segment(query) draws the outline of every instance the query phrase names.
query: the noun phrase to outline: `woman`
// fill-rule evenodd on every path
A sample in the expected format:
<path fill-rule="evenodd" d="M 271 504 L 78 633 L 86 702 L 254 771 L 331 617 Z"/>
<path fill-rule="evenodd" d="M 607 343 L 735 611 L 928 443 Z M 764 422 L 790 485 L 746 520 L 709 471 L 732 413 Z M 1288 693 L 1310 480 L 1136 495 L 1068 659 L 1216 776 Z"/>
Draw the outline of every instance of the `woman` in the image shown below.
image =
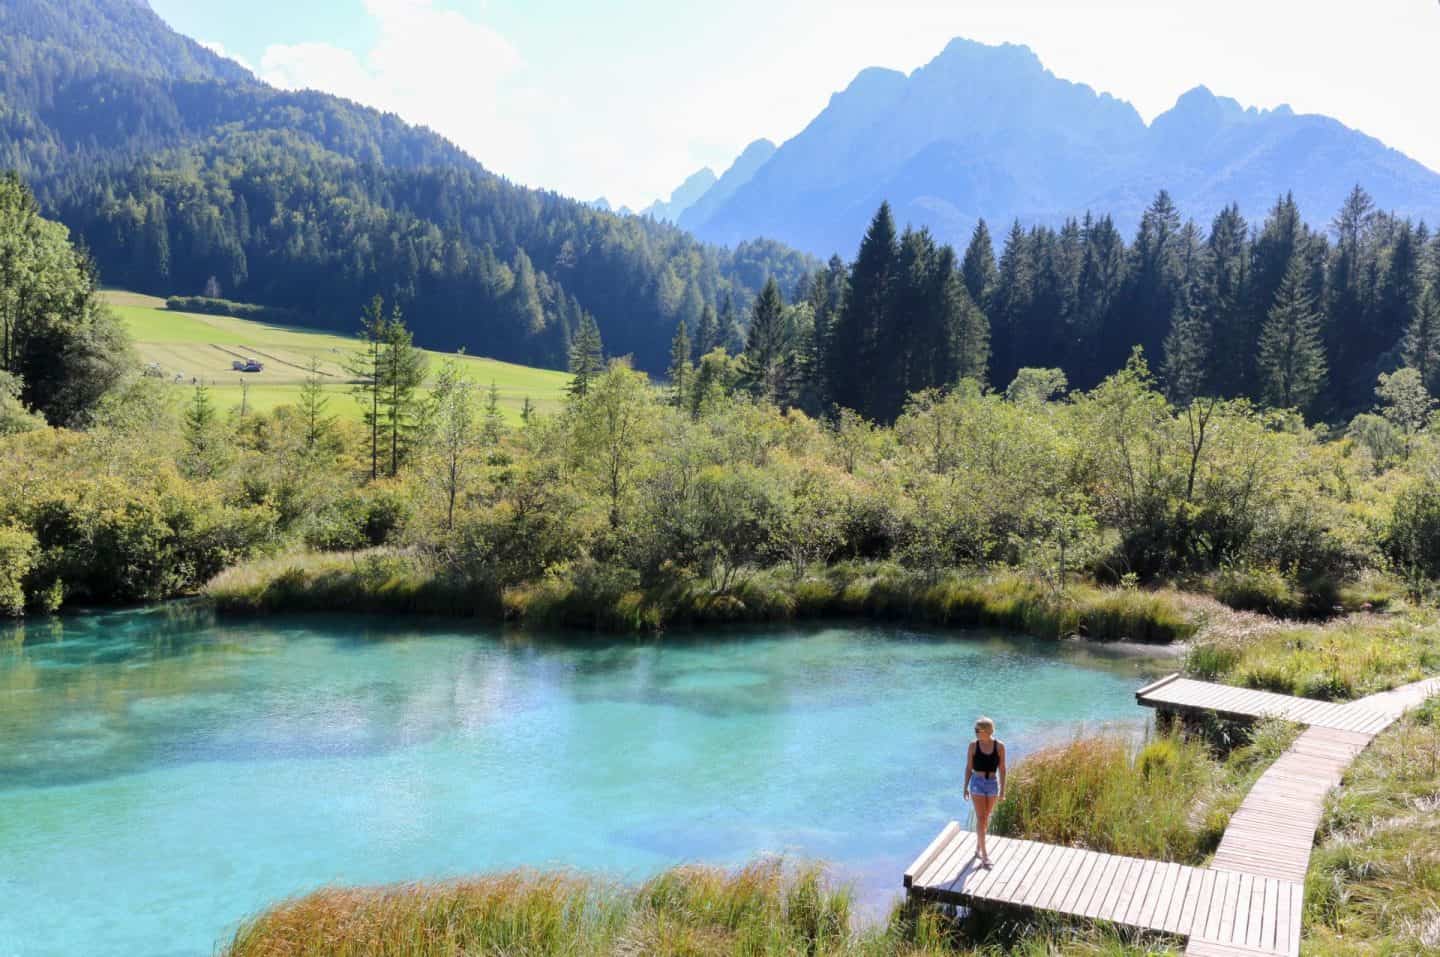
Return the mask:
<path fill-rule="evenodd" d="M 990 865 L 986 844 L 987 832 L 991 813 L 998 802 L 1004 799 L 1007 770 L 1004 744 L 994 737 L 995 725 L 990 718 L 981 716 L 975 723 L 976 740 L 969 745 L 965 775 L 964 794 L 966 799 L 973 799 L 976 813 L 977 856 L 987 869 Z"/>

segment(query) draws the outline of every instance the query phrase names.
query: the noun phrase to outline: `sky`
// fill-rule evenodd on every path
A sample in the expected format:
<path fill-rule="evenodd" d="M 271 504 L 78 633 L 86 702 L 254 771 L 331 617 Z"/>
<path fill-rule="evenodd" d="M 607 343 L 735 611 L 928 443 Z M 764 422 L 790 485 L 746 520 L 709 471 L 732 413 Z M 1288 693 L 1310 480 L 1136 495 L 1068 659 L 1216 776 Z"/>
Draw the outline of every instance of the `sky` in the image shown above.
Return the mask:
<path fill-rule="evenodd" d="M 876 65 L 910 72 L 936 56 L 951 37 L 1028 44 L 1054 73 L 1132 102 L 1148 122 L 1198 83 L 1249 106 L 1326 113 L 1440 171 L 1440 2 L 1430 0 L 900 0 L 327 0 L 150 0 L 152 7 L 176 29 L 238 60 L 278 87 L 323 89 L 389 111 L 442 133 L 494 171 L 523 184 L 640 208 L 667 194 L 703 165 L 721 173 L 746 144 L 762 136 L 780 143 L 799 132 L 860 69 Z"/>

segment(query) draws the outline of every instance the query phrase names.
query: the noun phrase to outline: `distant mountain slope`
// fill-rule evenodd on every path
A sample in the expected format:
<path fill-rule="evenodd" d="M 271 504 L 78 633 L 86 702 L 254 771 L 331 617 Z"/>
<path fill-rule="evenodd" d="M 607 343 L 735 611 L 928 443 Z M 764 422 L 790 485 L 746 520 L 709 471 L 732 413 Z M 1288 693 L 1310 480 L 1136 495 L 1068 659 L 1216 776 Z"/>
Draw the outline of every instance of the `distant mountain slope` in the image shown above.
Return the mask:
<path fill-rule="evenodd" d="M 683 228 L 693 231 L 710 220 L 715 211 L 731 198 L 737 190 L 750 181 L 758 170 L 775 154 L 776 146 L 766 138 L 752 142 L 710 188 L 684 210 L 677 221 Z"/>
<path fill-rule="evenodd" d="M 1237 201 L 1246 215 L 1257 219 L 1285 190 L 1292 190 L 1309 216 L 1327 219 L 1357 182 L 1363 183 L 1385 210 L 1440 221 L 1440 176 L 1371 138 L 1323 116 L 1299 116 L 1287 109 L 1252 111 L 1197 87 L 1148 127 L 1130 104 L 1052 75 L 1027 47 L 989 46 L 957 38 L 935 59 L 909 76 L 882 68 L 862 71 L 802 132 L 787 142 L 746 183 L 704 216 L 682 216 L 680 223 L 715 243 L 762 235 L 820 254 L 852 248 L 881 199 L 889 198 L 898 221 L 930 226 L 942 239 L 962 243 L 980 216 L 1000 225 L 1015 219 L 1053 226 L 1088 209 L 1112 213 L 1128 233 L 1159 188 L 1168 188 L 1183 213 L 1206 222 L 1224 205 Z"/>
<path fill-rule="evenodd" d="M 170 29 L 140 0 L 0 0 L 0 168 L 18 168 L 45 206 L 75 230 L 93 252 L 106 280 L 149 293 L 198 294 L 214 280 L 227 297 L 303 309 L 333 328 L 353 330 L 360 305 L 377 293 L 403 305 L 422 344 L 542 365 L 563 366 L 570 333 L 585 312 L 597 317 L 610 355 L 633 354 L 642 368 L 662 370 L 676 322 L 698 323 L 703 310 L 730 296 L 743 305 L 757 292 L 756 265 L 791 287 L 812 261 L 775 243 L 730 251 L 702 245 L 672 226 L 602 212 L 570 199 L 510 184 L 434 132 L 320 92 L 281 92 Z"/>
<path fill-rule="evenodd" d="M 677 223 L 684 212 L 716 184 L 717 178 L 713 171 L 707 167 L 691 175 L 671 193 L 668 201 L 657 201 L 642 211 L 642 215 L 647 215 L 661 222 Z"/>

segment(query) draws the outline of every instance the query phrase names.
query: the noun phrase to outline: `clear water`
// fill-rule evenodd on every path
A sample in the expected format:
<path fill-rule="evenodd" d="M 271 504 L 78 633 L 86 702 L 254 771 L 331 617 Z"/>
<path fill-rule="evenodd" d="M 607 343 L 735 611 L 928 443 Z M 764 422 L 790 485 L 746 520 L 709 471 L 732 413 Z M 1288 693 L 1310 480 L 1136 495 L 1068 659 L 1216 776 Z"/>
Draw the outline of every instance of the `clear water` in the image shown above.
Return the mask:
<path fill-rule="evenodd" d="M 892 897 L 904 867 L 945 820 L 963 815 L 957 767 L 973 716 L 989 712 L 1016 756 L 1087 727 L 1143 720 L 1130 692 L 1161 665 L 1152 659 L 1100 658 L 1084 648 L 993 636 L 859 627 L 783 628 L 642 642 L 519 637 L 458 626 L 331 618 L 219 624 L 199 613 L 174 607 L 94 616 L 0 633 L 0 955 L 211 954 L 245 916 L 273 901 L 328 883 L 378 883 L 522 866 L 578 866 L 632 879 L 680 862 L 737 863 L 767 851 L 825 859 L 872 900 Z"/>

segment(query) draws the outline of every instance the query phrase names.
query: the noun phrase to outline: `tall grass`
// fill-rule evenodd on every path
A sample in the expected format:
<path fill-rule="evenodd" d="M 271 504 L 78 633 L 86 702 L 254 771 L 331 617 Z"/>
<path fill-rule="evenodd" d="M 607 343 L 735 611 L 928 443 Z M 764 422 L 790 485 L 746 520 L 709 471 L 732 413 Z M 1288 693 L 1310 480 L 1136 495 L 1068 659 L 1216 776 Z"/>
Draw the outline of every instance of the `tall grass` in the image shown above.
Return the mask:
<path fill-rule="evenodd" d="M 1123 937 L 1112 928 L 1043 919 L 1023 924 L 955 921 L 940 909 L 920 904 L 898 904 L 886 922 L 862 925 L 853 915 L 849 891 L 832 885 L 819 865 L 789 866 L 768 859 L 734 871 L 687 866 L 668 871 L 635 888 L 572 875 L 520 872 L 460 881 L 366 889 L 326 889 L 276 906 L 244 923 L 223 952 L 226 957 L 550 957 L 931 957 L 1011 953 L 1039 957 L 1052 954 L 1126 955 L 1158 952 L 1156 939 Z"/>
<path fill-rule="evenodd" d="M 992 823 L 995 833 L 1088 848 L 1109 853 L 1197 864 L 1215 849 L 1232 813 L 1257 775 L 1293 741 L 1293 730 L 1280 722 L 1262 722 L 1249 732 L 1248 740 L 1222 760 L 1212 756 L 1210 745 L 1199 737 L 1175 732 L 1155 735 L 1138 745 L 1127 737 L 1106 733 L 1083 736 L 1067 744 L 1029 755 L 1012 770 L 1005 801 L 998 805 Z"/>
<path fill-rule="evenodd" d="M 1432 699 L 1428 706 L 1381 734 L 1348 771 L 1344 785 L 1330 800 L 1306 881 L 1307 953 L 1322 955 L 1375 954 L 1432 954 L 1440 952 L 1440 699 Z"/>
<path fill-rule="evenodd" d="M 1186 666 L 1187 672 L 1208 680 L 1222 680 L 1242 686 L 1328 700 L 1349 700 L 1419 679 L 1440 670 L 1440 618 L 1432 609 L 1408 609 L 1392 615 L 1359 615 L 1323 625 L 1296 626 L 1248 631 L 1242 629 L 1204 635 L 1189 651 Z"/>
<path fill-rule="evenodd" d="M 257 613 L 328 610 L 467 615 L 507 619 L 528 624 L 622 632 L 655 632 L 667 627 L 851 617 L 958 626 L 989 626 L 1051 637 L 1076 636 L 1166 644 L 1194 635 L 1199 623 L 1180 593 L 1168 590 L 1110 589 L 1076 583 L 1061 593 L 1014 572 L 924 575 L 892 563 L 841 562 L 798 577 L 787 569 L 752 570 L 722 590 L 705 578 L 680 578 L 647 587 L 590 569 L 498 590 L 490 586 L 449 579 L 406 554 L 382 552 L 355 555 L 305 554 L 257 562 L 229 570 L 210 583 L 206 593 L 220 611 Z"/>

